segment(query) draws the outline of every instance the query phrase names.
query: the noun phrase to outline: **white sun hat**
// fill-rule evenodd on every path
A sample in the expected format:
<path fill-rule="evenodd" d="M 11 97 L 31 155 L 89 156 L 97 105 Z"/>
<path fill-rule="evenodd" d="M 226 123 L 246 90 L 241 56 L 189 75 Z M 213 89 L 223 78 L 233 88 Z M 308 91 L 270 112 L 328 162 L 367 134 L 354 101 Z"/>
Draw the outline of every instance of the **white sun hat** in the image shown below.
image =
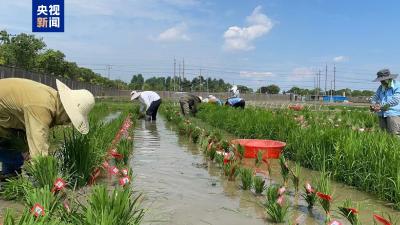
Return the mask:
<path fill-rule="evenodd" d="M 136 91 L 132 91 L 131 94 L 131 99 L 132 101 L 139 97 L 141 93 L 141 92 Z"/>
<path fill-rule="evenodd" d="M 67 86 L 63 83 L 57 79 L 56 82 L 57 89 L 59 93 L 61 102 L 74 127 L 82 134 L 87 134 L 89 131 L 89 126 L 88 115 L 95 103 L 95 99 L 91 92 L 85 89 L 79 90 L 72 90 Z"/>

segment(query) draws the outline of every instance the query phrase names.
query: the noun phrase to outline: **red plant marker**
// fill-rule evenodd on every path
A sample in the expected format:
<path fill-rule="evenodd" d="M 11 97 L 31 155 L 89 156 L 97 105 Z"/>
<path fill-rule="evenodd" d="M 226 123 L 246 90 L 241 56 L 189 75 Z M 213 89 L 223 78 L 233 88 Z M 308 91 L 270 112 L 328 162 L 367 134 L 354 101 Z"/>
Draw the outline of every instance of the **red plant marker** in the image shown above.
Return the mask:
<path fill-rule="evenodd" d="M 68 213 L 71 213 L 71 210 L 67 200 L 65 199 L 63 203 L 64 208 L 66 209 Z"/>
<path fill-rule="evenodd" d="M 330 222 L 329 225 L 342 225 L 342 223 L 340 221 L 334 220 Z"/>
<path fill-rule="evenodd" d="M 130 178 L 126 176 L 124 177 L 119 180 L 119 184 L 122 186 L 124 186 L 130 183 Z"/>
<path fill-rule="evenodd" d="M 117 175 L 119 172 L 118 168 L 114 166 L 112 167 L 110 167 L 109 172 L 113 175 Z"/>
<path fill-rule="evenodd" d="M 280 195 L 285 194 L 283 193 L 287 190 L 286 189 L 283 185 L 282 187 L 278 189 L 278 194 Z"/>
<path fill-rule="evenodd" d="M 121 172 L 123 176 L 127 176 L 128 174 L 128 169 L 122 169 Z"/>
<path fill-rule="evenodd" d="M 381 223 L 381 224 L 388 225 L 392 225 L 391 222 L 390 222 L 381 216 L 376 214 L 373 215 L 373 216 L 375 220 Z"/>
<path fill-rule="evenodd" d="M 66 182 L 61 178 L 57 178 L 51 191 L 51 192 L 60 191 L 65 188 L 66 184 Z"/>
<path fill-rule="evenodd" d="M 89 181 L 89 185 L 95 184 L 94 183 L 95 179 L 99 176 L 100 176 L 101 170 L 100 172 L 100 168 L 96 168 L 91 175 L 91 177 Z"/>
<path fill-rule="evenodd" d="M 324 194 L 320 192 L 315 193 L 319 196 L 318 197 L 324 200 L 331 201 L 332 199 L 332 197 L 330 195 Z"/>
<path fill-rule="evenodd" d="M 230 154 L 225 154 L 224 157 L 223 163 L 226 164 L 230 162 Z"/>
<path fill-rule="evenodd" d="M 37 217 L 41 216 L 39 215 L 44 216 L 45 214 L 44 207 L 37 203 L 35 204 L 34 205 L 31 210 L 31 213 L 35 215 Z"/>
<path fill-rule="evenodd" d="M 284 196 L 282 195 L 277 199 L 277 203 L 282 206 L 284 200 Z"/>
<path fill-rule="evenodd" d="M 110 150 L 109 154 L 114 158 L 118 159 L 122 159 L 123 157 L 123 155 L 117 152 L 118 151 L 114 148 Z"/>
<path fill-rule="evenodd" d="M 358 210 L 354 208 L 346 208 L 353 214 L 357 214 L 358 212 Z"/>
<path fill-rule="evenodd" d="M 102 165 L 104 169 L 108 169 L 110 165 L 109 164 L 107 161 L 104 161 L 102 164 Z"/>
<path fill-rule="evenodd" d="M 308 194 L 309 193 L 313 193 L 314 191 L 312 187 L 309 183 L 306 183 L 305 188 Z"/>

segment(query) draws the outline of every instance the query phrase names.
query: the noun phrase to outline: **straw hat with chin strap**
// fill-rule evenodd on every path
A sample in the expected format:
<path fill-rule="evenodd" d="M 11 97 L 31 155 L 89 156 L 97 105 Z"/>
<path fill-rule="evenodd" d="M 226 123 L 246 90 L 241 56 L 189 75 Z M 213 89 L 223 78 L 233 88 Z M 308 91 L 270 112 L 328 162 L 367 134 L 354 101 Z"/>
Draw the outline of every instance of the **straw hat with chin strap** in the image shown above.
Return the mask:
<path fill-rule="evenodd" d="M 82 134 L 87 134 L 89 131 L 89 126 L 88 115 L 95 103 L 95 99 L 91 92 L 85 89 L 79 90 L 72 90 L 67 86 L 63 83 L 57 79 L 56 82 L 57 89 L 60 96 L 61 102 L 74 127 Z"/>

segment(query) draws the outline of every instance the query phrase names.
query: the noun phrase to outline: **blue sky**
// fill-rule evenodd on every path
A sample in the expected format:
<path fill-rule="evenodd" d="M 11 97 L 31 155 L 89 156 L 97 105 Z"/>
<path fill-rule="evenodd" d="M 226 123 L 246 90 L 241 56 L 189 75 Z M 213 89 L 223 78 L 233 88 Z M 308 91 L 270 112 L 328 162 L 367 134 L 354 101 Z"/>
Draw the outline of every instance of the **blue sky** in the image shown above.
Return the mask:
<path fill-rule="evenodd" d="M 107 0 L 65 0 L 65 33 L 34 33 L 44 39 L 50 48 L 58 49 L 66 53 L 67 59 L 106 75 L 106 65 L 111 64 L 111 78 L 120 78 L 128 82 L 133 74 L 142 73 L 147 77 L 173 74 L 173 60 L 177 59 L 177 70 L 181 61 L 185 59 L 185 76 L 189 78 L 199 75 L 201 69 L 202 75 L 225 79 L 231 83 L 247 85 L 254 88 L 274 83 L 286 90 L 295 85 L 306 88 L 313 88 L 315 75 L 321 69 L 321 87 L 325 89 L 325 65 L 328 64 L 328 89 L 333 78 L 333 65 L 336 64 L 337 76 L 336 89 L 347 87 L 354 89 L 376 89 L 377 83 L 371 82 L 378 70 L 385 67 L 389 68 L 396 73 L 400 72 L 398 61 L 400 51 L 398 26 L 400 2 L 394 1 L 350 0 L 264 0 L 230 0 Z M 31 0 L 0 0 L 0 29 L 5 29 L 11 33 L 31 32 Z"/>

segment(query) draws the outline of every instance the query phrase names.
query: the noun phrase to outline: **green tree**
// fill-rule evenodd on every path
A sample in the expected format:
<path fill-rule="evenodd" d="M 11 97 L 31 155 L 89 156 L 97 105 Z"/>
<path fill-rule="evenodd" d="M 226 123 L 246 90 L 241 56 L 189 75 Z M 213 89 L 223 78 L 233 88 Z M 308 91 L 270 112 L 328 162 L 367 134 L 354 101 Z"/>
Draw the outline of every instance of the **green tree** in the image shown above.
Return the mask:
<path fill-rule="evenodd" d="M 278 94 L 280 90 L 279 86 L 273 84 L 268 86 L 264 89 L 266 89 L 266 93 L 271 94 Z"/>
<path fill-rule="evenodd" d="M 143 74 L 136 74 L 138 75 L 133 75 L 131 81 L 129 85 L 129 88 L 136 90 L 142 90 L 143 88 L 144 83 L 144 79 L 142 75 Z"/>
<path fill-rule="evenodd" d="M 36 67 L 38 71 L 49 74 L 55 75 L 60 77 L 64 75 L 66 62 L 65 61 L 65 55 L 61 51 L 50 49 L 49 49 L 45 51 L 45 52 L 38 55 L 36 61 Z"/>
<path fill-rule="evenodd" d="M 24 33 L 19 34 L 14 37 L 10 37 L 6 31 L 1 31 L 1 46 L 0 57 L 4 64 L 18 67 L 29 70 L 33 70 L 35 66 L 36 59 L 39 54 L 46 46 L 46 45 L 41 38 L 39 39 L 33 35 L 29 35 Z"/>

